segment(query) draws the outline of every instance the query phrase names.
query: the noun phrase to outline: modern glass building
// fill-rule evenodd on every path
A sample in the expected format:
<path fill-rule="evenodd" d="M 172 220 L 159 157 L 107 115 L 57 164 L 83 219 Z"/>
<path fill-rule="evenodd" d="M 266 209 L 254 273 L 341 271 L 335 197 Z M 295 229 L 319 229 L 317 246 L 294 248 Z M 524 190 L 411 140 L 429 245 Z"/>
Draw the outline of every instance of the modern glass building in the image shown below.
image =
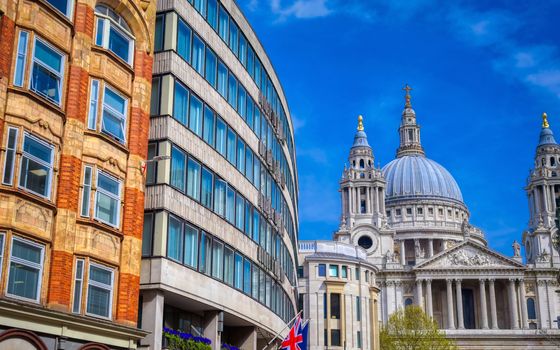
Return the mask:
<path fill-rule="evenodd" d="M 163 327 L 170 328 L 209 338 L 215 348 L 227 343 L 245 349 L 261 348 L 278 332 L 287 333 L 285 326 L 296 313 L 295 268 L 298 218 L 297 179 L 292 122 L 281 85 L 263 48 L 235 1 L 202 0 L 190 1 L 158 1 L 155 37 L 155 54 L 148 152 L 146 197 L 142 254 L 141 293 L 141 327 L 152 333 L 141 342 L 152 349 L 162 349 Z"/>
<path fill-rule="evenodd" d="M 144 190 L 142 163 L 147 157 L 149 110 L 153 54 L 153 32 L 156 12 L 155 1 L 9 0 L 0 4 L 0 349 L 39 350 L 132 349 L 146 333 L 137 328 Z"/>

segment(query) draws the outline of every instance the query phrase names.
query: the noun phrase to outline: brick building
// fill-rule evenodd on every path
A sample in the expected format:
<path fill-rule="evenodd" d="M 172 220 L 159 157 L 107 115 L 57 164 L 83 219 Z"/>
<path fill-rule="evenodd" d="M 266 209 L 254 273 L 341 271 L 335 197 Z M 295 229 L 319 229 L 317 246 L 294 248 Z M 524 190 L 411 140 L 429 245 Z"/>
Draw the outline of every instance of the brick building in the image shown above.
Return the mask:
<path fill-rule="evenodd" d="M 114 349 L 135 348 L 137 341 L 147 334 L 137 328 L 140 266 L 144 199 L 143 161 L 147 158 L 148 129 L 153 57 L 153 30 L 155 23 L 155 1 L 135 0 L 0 0 L 0 336 L 0 349 Z"/>

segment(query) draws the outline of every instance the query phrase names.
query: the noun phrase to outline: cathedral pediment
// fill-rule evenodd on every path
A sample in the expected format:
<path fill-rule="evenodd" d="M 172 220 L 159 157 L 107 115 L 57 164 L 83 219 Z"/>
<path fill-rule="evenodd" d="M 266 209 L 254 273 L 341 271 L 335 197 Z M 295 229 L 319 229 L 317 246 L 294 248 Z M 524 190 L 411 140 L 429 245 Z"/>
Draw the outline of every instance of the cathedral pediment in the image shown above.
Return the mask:
<path fill-rule="evenodd" d="M 524 264 L 504 256 L 486 247 L 472 241 L 468 240 L 444 251 L 417 265 L 416 264 L 415 270 L 451 269 L 515 269 L 524 268 Z"/>

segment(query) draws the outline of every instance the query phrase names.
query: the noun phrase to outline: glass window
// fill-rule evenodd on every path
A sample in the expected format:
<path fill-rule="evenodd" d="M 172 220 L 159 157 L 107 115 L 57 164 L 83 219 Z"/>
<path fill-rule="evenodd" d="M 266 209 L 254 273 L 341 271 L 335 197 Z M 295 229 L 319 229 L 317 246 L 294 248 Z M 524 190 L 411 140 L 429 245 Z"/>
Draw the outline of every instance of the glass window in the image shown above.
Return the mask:
<path fill-rule="evenodd" d="M 323 277 L 327 276 L 326 275 L 326 265 L 324 264 L 319 264 L 318 267 L 318 276 Z"/>
<path fill-rule="evenodd" d="M 217 60 L 216 56 L 212 50 L 207 47 L 206 50 L 206 55 L 205 76 L 207 81 L 215 88 L 216 88 L 217 78 Z"/>
<path fill-rule="evenodd" d="M 244 261 L 243 283 L 243 290 L 247 295 L 251 295 L 251 263 L 249 259 L 245 258 Z"/>
<path fill-rule="evenodd" d="M 266 283 L 265 272 L 261 269 L 259 269 L 259 301 L 264 304 L 266 300 Z"/>
<path fill-rule="evenodd" d="M 228 103 L 235 109 L 237 109 L 236 102 L 237 104 L 237 81 L 235 77 L 230 72 L 228 76 Z"/>
<path fill-rule="evenodd" d="M 361 331 L 357 331 L 357 346 L 358 348 L 362 348 L 362 342 Z"/>
<path fill-rule="evenodd" d="M 97 24 L 96 45 L 104 47 L 115 54 L 129 64 L 132 65 L 132 63 L 134 52 L 134 41 L 127 24 L 122 18 L 112 10 L 102 5 L 96 5 L 95 12 L 97 17 Z"/>
<path fill-rule="evenodd" d="M 340 319 L 340 294 L 336 293 L 330 293 L 330 314 L 331 318 L 338 319 Z"/>
<path fill-rule="evenodd" d="M 258 190 L 260 188 L 260 184 L 261 168 L 260 161 L 259 159 L 255 157 L 254 160 L 254 176 L 253 183 Z"/>
<path fill-rule="evenodd" d="M 195 34 L 193 34 L 193 42 L 192 61 L 192 65 L 195 70 L 204 77 L 204 60 L 205 46 L 201 39 Z"/>
<path fill-rule="evenodd" d="M 245 145 L 243 141 L 239 138 L 237 140 L 237 168 L 243 175 L 245 172 Z"/>
<path fill-rule="evenodd" d="M 101 266 L 96 264 L 90 263 L 88 282 L 87 311 L 88 314 L 95 315 L 107 318 L 111 316 L 112 299 L 113 291 L 113 270 Z"/>
<path fill-rule="evenodd" d="M 5 156 L 4 163 L 4 172 L 3 176 L 2 183 L 9 185 L 11 185 L 13 180 L 14 167 L 16 155 L 17 140 L 18 134 L 18 129 L 14 128 L 8 128 L 8 134 L 7 143 Z"/>
<path fill-rule="evenodd" d="M 527 315 L 529 320 L 533 320 L 537 318 L 536 315 L 535 302 L 534 298 L 528 298 L 526 304 L 527 302 Z"/>
<path fill-rule="evenodd" d="M 233 250 L 226 246 L 224 250 L 224 282 L 229 285 L 233 287 L 234 279 L 234 254 Z"/>
<path fill-rule="evenodd" d="M 212 27 L 213 29 L 217 31 L 218 30 L 217 9 L 218 5 L 217 4 L 217 0 L 208 0 L 207 3 L 207 15 L 206 17 L 208 22 Z"/>
<path fill-rule="evenodd" d="M 205 4 L 206 0 L 194 0 L 194 6 L 197 11 L 201 14 L 204 15 L 205 13 Z"/>
<path fill-rule="evenodd" d="M 177 43 L 177 52 L 182 58 L 188 62 L 190 62 L 191 54 L 191 39 L 192 31 L 188 25 L 180 18 L 178 22 Z"/>
<path fill-rule="evenodd" d="M 254 51 L 250 45 L 248 45 L 247 50 L 247 69 L 249 73 L 253 78 L 254 79 L 255 78 L 254 71 L 254 66 L 255 56 Z"/>
<path fill-rule="evenodd" d="M 142 245 L 142 256 L 152 256 L 153 234 L 153 213 L 145 213 L 144 216 L 143 228 Z"/>
<path fill-rule="evenodd" d="M 359 296 L 356 296 L 356 321 L 361 321 L 361 300 Z"/>
<path fill-rule="evenodd" d="M 229 16 L 223 6 L 219 6 L 219 19 L 218 17 L 219 24 L 219 34 L 222 39 L 227 43 L 228 42 L 229 24 Z"/>
<path fill-rule="evenodd" d="M 40 294 L 44 252 L 44 246 L 20 238 L 14 237 L 12 243 L 9 266 L 7 295 L 22 298 L 38 302 L 40 298 Z"/>
<path fill-rule="evenodd" d="M 99 80 L 93 79 L 90 85 L 90 100 L 88 116 L 88 129 L 92 130 L 96 130 L 97 126 L 97 122 L 99 91 L 99 84 L 100 84 Z"/>
<path fill-rule="evenodd" d="M 341 277 L 343 278 L 347 278 L 347 268 L 348 270 L 347 266 L 342 266 L 341 269 Z"/>
<path fill-rule="evenodd" d="M 230 128 L 228 128 L 227 137 L 227 159 L 231 164 L 235 165 L 236 163 L 236 135 L 234 131 Z"/>
<path fill-rule="evenodd" d="M 226 220 L 233 224 L 235 223 L 235 193 L 233 189 L 229 186 L 227 186 L 226 195 Z"/>
<path fill-rule="evenodd" d="M 185 232 L 184 239 L 184 264 L 188 266 L 192 267 L 196 269 L 197 267 L 198 255 L 198 230 L 191 226 L 186 223 L 184 227 Z"/>
<path fill-rule="evenodd" d="M 355 272 L 355 280 L 358 280 L 356 281 L 360 280 L 360 272 L 359 268 L 356 267 Z"/>
<path fill-rule="evenodd" d="M 238 54 L 238 39 L 239 41 L 238 34 L 238 28 L 234 21 L 230 21 L 229 34 L 229 46 L 230 48 L 237 57 Z"/>
<path fill-rule="evenodd" d="M 245 120 L 246 118 L 246 92 L 244 88 L 240 85 L 239 84 L 238 93 L 238 112 L 241 117 Z"/>
<path fill-rule="evenodd" d="M 222 119 L 218 117 L 217 116 L 216 123 L 216 149 L 221 155 L 225 157 L 226 155 L 226 125 Z"/>
<path fill-rule="evenodd" d="M 252 296 L 253 298 L 258 300 L 259 288 L 259 269 L 257 266 L 253 265 L 252 268 Z"/>
<path fill-rule="evenodd" d="M 154 50 L 156 52 L 161 51 L 163 50 L 164 42 L 164 29 L 165 24 L 164 15 L 157 15 L 156 18 L 155 29 Z"/>
<path fill-rule="evenodd" d="M 0 233 L 0 276 L 2 276 L 2 270 L 3 262 L 4 250 L 5 234 L 1 232 Z"/>
<path fill-rule="evenodd" d="M 174 101 L 173 117 L 177 120 L 183 125 L 187 125 L 188 100 L 189 96 L 189 91 L 180 83 L 176 80 L 175 82 Z"/>
<path fill-rule="evenodd" d="M 169 217 L 168 233 L 167 242 L 167 255 L 169 258 L 178 262 L 182 262 L 183 260 L 182 251 L 183 243 L 182 222 L 178 219 L 171 215 Z"/>
<path fill-rule="evenodd" d="M 86 217 L 90 217 L 90 199 L 92 180 L 92 166 L 84 166 L 84 171 L 83 186 L 82 193 L 81 216 Z"/>
<path fill-rule="evenodd" d="M 61 95 L 62 87 L 61 87 L 64 69 L 64 55 L 60 53 L 45 42 L 36 37 L 31 72 L 30 89 L 36 92 L 59 105 L 61 104 Z"/>
<path fill-rule="evenodd" d="M 245 201 L 245 227 L 244 232 L 250 237 L 252 237 L 252 229 L 253 217 L 252 219 L 253 214 L 253 210 L 251 205 L 249 201 Z"/>
<path fill-rule="evenodd" d="M 247 52 L 246 54 L 247 46 L 247 42 L 245 36 L 242 34 L 240 34 L 239 39 L 239 59 L 244 66 L 246 67 L 247 65 Z"/>
<path fill-rule="evenodd" d="M 23 86 L 25 67 L 25 65 L 27 54 L 28 36 L 29 36 L 28 32 L 24 31 L 20 31 L 18 44 L 18 48 L 16 62 L 14 78 L 14 85 L 19 86 Z"/>
<path fill-rule="evenodd" d="M 253 239 L 255 242 L 259 242 L 260 226 L 260 215 L 257 210 L 254 211 L 253 220 Z"/>
<path fill-rule="evenodd" d="M 148 149 L 146 165 L 146 183 L 148 184 L 152 184 L 156 182 L 157 161 L 154 161 L 154 157 L 158 156 L 157 155 L 157 151 L 158 145 L 155 143 L 149 143 L 148 145 Z"/>
<path fill-rule="evenodd" d="M 240 254 L 236 252 L 235 255 L 235 273 L 234 284 L 235 288 L 242 290 L 243 278 L 243 258 Z"/>
<path fill-rule="evenodd" d="M 223 244 L 221 243 L 216 240 L 213 241 L 212 256 L 212 276 L 217 279 L 222 280 L 223 278 Z"/>
<path fill-rule="evenodd" d="M 200 187 L 201 179 L 200 181 L 201 173 L 201 168 L 200 164 L 193 159 L 189 157 L 188 162 L 187 188 L 187 195 L 200 202 Z"/>
<path fill-rule="evenodd" d="M 214 199 L 214 211 L 219 215 L 223 217 L 225 214 L 225 208 L 226 186 L 226 182 L 220 179 L 216 178 L 215 182 Z"/>
<path fill-rule="evenodd" d="M 150 115 L 159 115 L 160 113 L 160 92 L 161 94 L 160 78 L 155 76 L 152 80 L 151 100 L 150 107 Z"/>
<path fill-rule="evenodd" d="M 201 101 L 191 93 L 190 100 L 189 129 L 193 132 L 200 137 L 202 136 L 202 123 L 203 105 Z"/>
<path fill-rule="evenodd" d="M 185 191 L 186 157 L 184 153 L 173 145 L 171 155 L 171 173 L 170 184 L 178 189 L 183 192 Z"/>
<path fill-rule="evenodd" d="M 218 74 L 217 89 L 221 96 L 225 98 L 227 97 L 228 79 L 228 71 L 226 67 L 223 63 L 222 61 L 218 60 Z"/>
<path fill-rule="evenodd" d="M 96 202 L 95 211 L 95 218 L 105 223 L 115 227 L 119 226 L 120 206 L 120 181 L 109 175 L 101 171 L 97 171 L 97 178 Z"/>
<path fill-rule="evenodd" d="M 212 146 L 214 146 L 214 123 L 215 117 L 214 113 L 209 107 L 205 105 L 204 110 L 204 115 L 203 136 L 203 140 L 207 143 Z"/>
<path fill-rule="evenodd" d="M 212 245 L 211 237 L 206 234 L 205 232 L 201 232 L 200 244 L 199 261 L 199 271 L 208 275 L 211 271 L 211 243 Z"/>
<path fill-rule="evenodd" d="M 246 117 L 246 121 L 250 128 L 252 128 L 254 131 L 254 103 L 251 97 L 249 95 L 246 100 L 247 100 L 247 106 Z"/>
<path fill-rule="evenodd" d="M 19 187 L 27 189 L 29 191 L 49 199 L 50 195 L 53 161 L 53 147 L 41 140 L 29 134 L 25 133 L 23 142 L 22 157 L 20 168 L 20 176 Z"/>
<path fill-rule="evenodd" d="M 210 209 L 212 209 L 213 183 L 213 174 L 207 169 L 203 167 L 202 170 L 201 193 L 201 204 Z"/>
<path fill-rule="evenodd" d="M 102 131 L 118 140 L 119 142 L 124 143 L 125 139 L 126 117 L 128 100 L 111 88 L 106 85 L 104 90 L 102 122 Z"/>
<path fill-rule="evenodd" d="M 239 195 L 237 195 L 236 198 L 236 217 L 235 224 L 238 229 L 242 231 L 243 231 L 244 227 L 244 220 L 245 202 L 243 198 Z"/>
<path fill-rule="evenodd" d="M 76 265 L 74 281 L 74 287 L 73 306 L 72 313 L 80 313 L 81 309 L 82 290 L 83 286 L 83 281 L 84 259 L 76 259 Z"/>

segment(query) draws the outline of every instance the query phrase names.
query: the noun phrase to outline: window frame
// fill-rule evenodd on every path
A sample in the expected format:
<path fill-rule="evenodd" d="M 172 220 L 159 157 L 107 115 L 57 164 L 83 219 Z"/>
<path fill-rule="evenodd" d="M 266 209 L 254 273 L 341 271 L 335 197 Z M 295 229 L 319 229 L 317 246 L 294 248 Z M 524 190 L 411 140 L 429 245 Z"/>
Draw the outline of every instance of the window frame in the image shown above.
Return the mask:
<path fill-rule="evenodd" d="M 17 188 L 29 192 L 46 199 L 49 200 L 51 199 L 52 185 L 52 178 L 54 170 L 54 151 L 55 149 L 53 145 L 29 132 L 25 131 L 23 133 L 23 140 L 21 144 L 21 154 L 19 162 L 19 168 Z M 46 191 L 47 195 L 40 194 L 28 188 L 21 185 L 22 178 L 23 162 L 24 157 L 26 157 L 26 154 L 32 156 L 26 158 L 47 167 L 50 169 L 48 177 L 48 182 Z M 25 142 L 25 137 L 28 137 L 50 149 L 51 153 L 50 165 L 46 165 L 44 160 L 42 160 L 31 154 L 24 151 L 23 149 Z M 17 145 L 16 148 L 17 151 Z"/>
<path fill-rule="evenodd" d="M 129 97 L 124 95 L 115 88 L 105 82 L 103 85 L 103 95 L 98 99 L 101 103 L 99 123 L 100 123 L 98 132 L 104 134 L 122 144 L 126 146 L 127 140 L 127 126 L 129 110 Z M 122 125 L 121 127 L 123 135 L 123 139 L 121 140 L 115 135 L 112 134 L 107 131 L 105 131 L 103 125 L 105 117 L 105 109 L 108 108 L 108 112 L 115 117 L 122 120 Z M 105 97 L 107 89 L 116 95 L 124 100 L 124 115 L 111 106 L 105 103 L 106 98 Z M 100 94 L 102 89 L 99 89 Z"/>
<path fill-rule="evenodd" d="M 96 185 L 94 201 L 94 213 L 93 215 L 94 219 L 110 226 L 118 229 L 120 227 L 121 215 L 122 193 L 122 180 L 115 176 L 101 169 L 97 168 L 96 171 Z M 117 211 L 116 224 L 110 223 L 98 217 L 98 211 L 97 206 L 98 194 L 100 189 L 99 184 L 99 175 L 100 173 L 117 182 L 118 186 L 119 198 L 114 198 L 115 195 L 105 190 L 101 190 L 102 194 L 103 194 L 117 200 Z"/>
<path fill-rule="evenodd" d="M 84 314 L 89 316 L 111 320 L 113 319 L 113 302 L 115 282 L 115 269 L 106 266 L 92 261 L 89 261 L 88 267 L 86 296 Z M 89 290 L 90 286 L 92 285 L 97 288 L 106 289 L 106 285 L 100 282 L 94 281 L 92 282 L 90 278 L 91 274 L 91 270 L 92 266 L 99 269 L 107 271 L 111 273 L 111 280 L 110 297 L 108 309 L 109 316 L 104 316 L 88 312 Z"/>
<path fill-rule="evenodd" d="M 62 107 L 63 95 L 63 82 L 65 74 L 66 62 L 67 55 L 51 44 L 46 40 L 43 39 L 36 35 L 33 35 L 33 46 L 31 52 L 30 66 L 29 69 L 28 89 L 39 96 L 55 104 L 59 107 Z M 59 102 L 45 95 L 39 91 L 32 87 L 32 80 L 34 69 L 34 65 L 36 62 L 45 69 L 58 77 Z M 50 67 L 45 63 L 35 57 L 37 41 L 39 41 L 60 56 L 60 71 L 56 72 Z M 25 72 L 25 64 L 24 67 L 24 74 Z"/>
<path fill-rule="evenodd" d="M 101 13 L 94 9 L 95 27 L 93 45 L 100 47 L 112 53 L 121 60 L 131 67 L 134 67 L 134 52 L 136 39 L 134 35 L 108 15 Z M 110 30 L 113 25 L 115 30 L 125 37 L 129 39 L 128 46 L 128 57 L 126 60 L 109 48 Z M 100 46 L 97 42 L 97 38 L 99 34 L 99 20 L 102 20 L 104 23 L 102 27 L 101 40 L 102 42 Z M 113 12 L 126 23 L 123 17 L 118 14 L 110 7 L 103 4 L 102 6 Z"/>
<path fill-rule="evenodd" d="M 41 295 L 43 274 L 44 266 L 45 246 L 36 242 L 27 239 L 22 237 L 16 236 L 12 236 L 10 247 L 10 251 L 8 265 L 8 271 L 6 279 L 5 295 L 11 298 L 27 301 L 30 301 L 36 303 L 40 303 Z M 40 248 L 41 252 L 40 262 L 39 267 L 32 265 L 38 265 L 35 263 L 24 262 L 24 259 L 18 258 L 16 256 L 16 263 L 32 268 L 37 269 L 39 271 L 36 291 L 37 295 L 37 299 L 32 299 L 24 297 L 9 293 L 9 283 L 11 271 L 10 267 L 12 263 L 13 259 L 13 253 L 14 241 L 19 241 L 25 244 L 36 247 L 36 248 Z"/>
<path fill-rule="evenodd" d="M 18 144 L 19 134 L 19 128 L 9 126 L 7 129 L 6 138 L 7 139 L 6 144 L 6 149 L 4 159 L 4 169 L 2 175 L 2 184 L 12 186 L 14 182 L 14 172 L 16 169 L 15 163 L 16 164 Z M 10 177 L 9 181 L 5 181 L 6 179 L 6 170 L 8 169 L 7 165 L 8 161 L 8 153 L 12 151 L 12 155 L 10 169 Z M 14 140 L 13 148 L 10 148 L 9 144 L 10 140 L 10 134 L 13 130 L 14 134 L 13 136 Z"/>

